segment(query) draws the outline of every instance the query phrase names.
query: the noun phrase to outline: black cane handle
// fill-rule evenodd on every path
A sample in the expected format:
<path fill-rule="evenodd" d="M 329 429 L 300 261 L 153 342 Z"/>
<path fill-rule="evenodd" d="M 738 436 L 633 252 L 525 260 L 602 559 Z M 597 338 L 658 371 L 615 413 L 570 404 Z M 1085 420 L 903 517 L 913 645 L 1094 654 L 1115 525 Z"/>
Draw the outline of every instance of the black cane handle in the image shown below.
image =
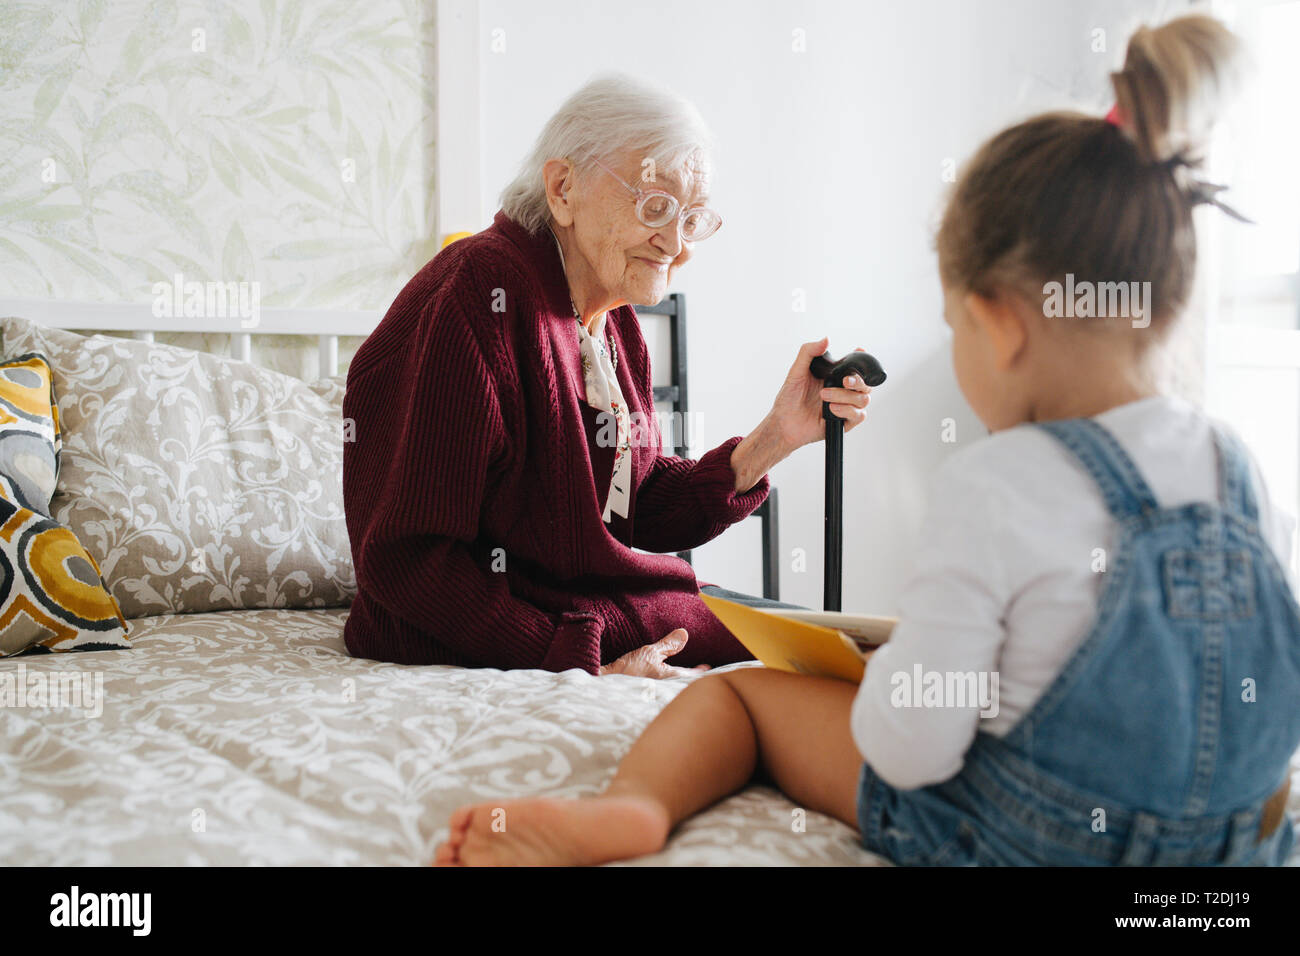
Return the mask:
<path fill-rule="evenodd" d="M 826 387 L 841 387 L 845 378 L 850 374 L 857 374 L 867 386 L 875 387 L 884 382 L 887 376 L 877 359 L 865 351 L 852 351 L 836 362 L 828 351 L 822 355 L 813 358 L 810 365 L 811 374 L 815 377 L 823 380 Z M 829 403 L 823 402 L 823 417 L 829 421 L 839 420 L 830 410 Z"/>
<path fill-rule="evenodd" d="M 887 376 L 877 359 L 865 351 L 855 351 L 838 360 L 834 360 L 829 351 L 812 359 L 810 370 L 814 377 L 824 380 L 827 387 L 841 387 L 845 377 L 852 373 L 858 374 L 866 385 L 874 387 L 883 383 Z"/>

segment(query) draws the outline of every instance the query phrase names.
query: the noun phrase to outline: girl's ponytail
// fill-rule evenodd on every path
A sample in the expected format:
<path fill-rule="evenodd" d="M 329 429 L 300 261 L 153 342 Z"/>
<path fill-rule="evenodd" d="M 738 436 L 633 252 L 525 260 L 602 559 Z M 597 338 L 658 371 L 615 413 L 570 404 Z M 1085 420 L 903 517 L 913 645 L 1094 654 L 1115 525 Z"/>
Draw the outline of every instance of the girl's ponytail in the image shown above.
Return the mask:
<path fill-rule="evenodd" d="M 1110 75 L 1116 98 L 1118 125 L 1133 142 L 1143 162 L 1155 164 L 1179 160 L 1192 167 L 1202 162 L 1211 130 L 1240 83 L 1241 46 L 1238 38 L 1216 19 L 1199 14 L 1176 19 L 1158 28 L 1140 27 L 1129 40 L 1123 69 Z"/>
<path fill-rule="evenodd" d="M 1212 129 L 1241 86 L 1244 55 L 1239 39 L 1214 18 L 1198 15 L 1180 18 L 1156 28 L 1141 27 L 1129 40 L 1123 69 L 1110 75 L 1116 98 L 1115 122 L 1134 143 L 1143 162 L 1168 166 L 1191 205 L 1211 203 L 1240 221 L 1249 221 L 1218 199 L 1223 188 L 1194 178 L 1190 172 L 1202 166 Z"/>
<path fill-rule="evenodd" d="M 1179 18 L 1157 28 L 1141 28 L 1130 40 L 1123 69 L 1111 75 L 1117 101 L 1111 120 L 1068 112 L 1039 116 L 1006 130 L 984 144 L 963 171 L 946 208 L 936 240 L 942 279 L 949 288 L 991 295 L 998 290 L 1016 291 L 1032 303 L 1042 302 L 1046 283 L 1066 281 L 1067 275 L 1094 283 L 1149 282 L 1148 318 L 1153 328 L 1164 328 L 1188 301 L 1195 273 L 1196 245 L 1191 210 L 1198 203 L 1219 203 L 1220 188 L 1197 180 L 1194 173 L 1204 159 L 1210 130 L 1239 82 L 1241 51 L 1238 39 L 1216 19 L 1198 15 Z"/>

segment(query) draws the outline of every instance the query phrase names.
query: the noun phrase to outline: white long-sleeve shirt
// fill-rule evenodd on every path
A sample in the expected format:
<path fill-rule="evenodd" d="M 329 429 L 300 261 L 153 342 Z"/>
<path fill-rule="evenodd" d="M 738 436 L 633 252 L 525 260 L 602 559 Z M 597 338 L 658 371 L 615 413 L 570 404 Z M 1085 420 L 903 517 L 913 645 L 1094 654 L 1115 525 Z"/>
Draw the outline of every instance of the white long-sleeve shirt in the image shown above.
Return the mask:
<path fill-rule="evenodd" d="M 995 434 L 953 455 L 936 473 L 913 569 L 900 597 L 899 621 L 889 641 L 872 656 L 852 708 L 852 734 L 865 760 L 888 784 L 913 789 L 956 776 L 978 729 L 1004 736 L 1048 688 L 1092 626 L 1104 571 L 1093 570 L 1112 558 L 1116 528 L 1093 481 L 1056 438 L 1027 424 Z M 1218 472 L 1210 421 L 1189 403 L 1159 396 L 1130 403 L 1096 416 L 1132 458 L 1163 508 L 1217 499 Z M 981 718 L 979 702 L 965 707 L 895 706 L 890 700 L 926 672 L 997 674 L 997 714 Z M 1261 530 L 1285 569 L 1290 561 L 1294 520 L 1275 509 L 1252 461 Z"/>

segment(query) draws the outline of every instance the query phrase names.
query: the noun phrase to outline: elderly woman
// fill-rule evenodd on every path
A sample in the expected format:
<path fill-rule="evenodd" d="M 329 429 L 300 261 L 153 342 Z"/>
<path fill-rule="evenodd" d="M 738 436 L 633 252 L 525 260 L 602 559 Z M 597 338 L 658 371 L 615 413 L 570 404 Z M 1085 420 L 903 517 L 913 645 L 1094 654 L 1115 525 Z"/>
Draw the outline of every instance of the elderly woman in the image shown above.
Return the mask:
<path fill-rule="evenodd" d="M 823 436 L 822 400 L 852 427 L 863 419 L 869 389 L 859 381 L 824 390 L 807 368 L 826 340 L 803 345 L 768 414 L 747 437 L 734 436 L 696 461 L 663 455 L 654 416 L 649 358 L 631 303 L 656 303 L 664 297 L 675 273 L 722 223 L 710 207 L 708 135 L 695 109 L 675 96 L 624 77 L 607 77 L 583 86 L 549 121 L 489 229 L 446 247 L 409 282 L 350 364 L 344 413 L 356 426 L 344 458 L 345 509 L 359 588 L 344 634 L 352 655 L 390 661 L 668 676 L 684 669 L 751 658 L 701 600 L 692 566 L 667 552 L 698 547 L 748 515 L 767 497 L 767 471 L 797 448 Z"/>

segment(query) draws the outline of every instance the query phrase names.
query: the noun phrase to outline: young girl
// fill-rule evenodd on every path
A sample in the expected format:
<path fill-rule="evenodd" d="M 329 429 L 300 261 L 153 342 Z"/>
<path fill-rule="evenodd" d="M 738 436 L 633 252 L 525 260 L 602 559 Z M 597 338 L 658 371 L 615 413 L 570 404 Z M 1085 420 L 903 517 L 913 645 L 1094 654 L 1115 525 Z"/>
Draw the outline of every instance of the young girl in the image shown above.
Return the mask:
<path fill-rule="evenodd" d="M 1191 176 L 1204 126 L 1194 108 L 1214 102 L 1238 55 L 1234 36 L 1212 18 L 1188 17 L 1136 33 L 1113 83 L 1118 104 L 1106 120 L 1071 114 L 1043 115 L 1004 131 L 979 150 L 950 199 L 937 241 L 957 381 L 971 406 L 995 434 L 956 454 L 939 470 L 920 549 L 891 640 L 872 656 L 861 686 L 752 667 L 696 679 L 670 703 L 630 750 L 603 795 L 581 800 L 538 799 L 460 808 L 436 857 L 437 864 L 587 864 L 657 852 L 679 822 L 749 784 L 758 772 L 800 805 L 857 827 L 865 847 L 900 864 L 1278 864 L 1294 842 L 1285 812 L 1289 759 L 1300 744 L 1300 610 L 1282 564 L 1290 543 L 1242 446 L 1197 410 L 1156 390 L 1156 361 L 1192 287 L 1195 259 L 1192 208 L 1218 199 Z M 904 692 L 917 675 L 938 675 L 948 687 L 996 675 L 997 700 L 942 700 Z"/>

